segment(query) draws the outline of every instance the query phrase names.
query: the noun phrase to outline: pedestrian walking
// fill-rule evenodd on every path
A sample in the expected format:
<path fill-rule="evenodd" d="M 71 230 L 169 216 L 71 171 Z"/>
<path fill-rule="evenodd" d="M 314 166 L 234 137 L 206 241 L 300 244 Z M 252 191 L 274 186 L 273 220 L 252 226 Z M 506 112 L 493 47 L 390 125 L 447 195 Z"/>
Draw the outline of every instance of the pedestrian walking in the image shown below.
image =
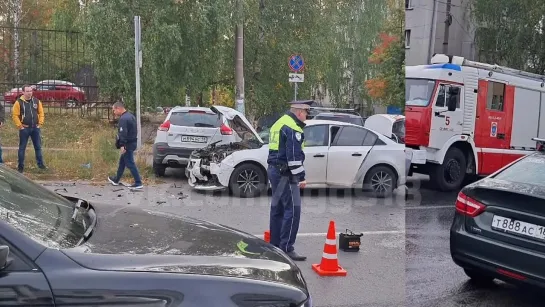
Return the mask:
<path fill-rule="evenodd" d="M 134 152 L 137 148 L 137 125 L 135 116 L 131 113 L 127 111 L 123 103 L 119 101 L 112 106 L 114 114 L 119 117 L 118 124 L 118 133 L 116 139 L 116 148 L 120 149 L 120 157 L 116 176 L 109 176 L 108 181 L 113 185 L 119 185 L 121 179 L 126 168 L 129 169 L 134 179 L 134 184 L 128 187 L 132 189 L 142 189 L 143 186 L 139 172 L 134 159 Z"/>
<path fill-rule="evenodd" d="M 303 130 L 305 126 L 304 122 L 308 114 L 312 101 L 293 101 L 290 110 L 272 125 L 269 138 L 268 175 L 272 190 L 272 196 L 270 216 L 270 243 L 280 248 L 291 258 L 296 261 L 303 261 L 307 258 L 294 251 L 294 245 L 299 228 L 301 209 L 301 201 L 300 188 L 306 187 L 305 172 L 303 164 L 305 158 L 303 150 L 304 146 L 304 135 Z"/>
<path fill-rule="evenodd" d="M 40 100 L 33 96 L 33 87 L 25 83 L 22 88 L 23 94 L 15 102 L 12 109 L 12 119 L 19 132 L 18 165 L 17 167 L 19 172 L 22 173 L 24 168 L 25 153 L 29 138 L 30 138 L 33 144 L 37 164 L 40 169 L 46 169 L 43 159 L 41 147 L 41 128 L 43 125 L 45 120 L 45 116 L 42 103 Z"/>

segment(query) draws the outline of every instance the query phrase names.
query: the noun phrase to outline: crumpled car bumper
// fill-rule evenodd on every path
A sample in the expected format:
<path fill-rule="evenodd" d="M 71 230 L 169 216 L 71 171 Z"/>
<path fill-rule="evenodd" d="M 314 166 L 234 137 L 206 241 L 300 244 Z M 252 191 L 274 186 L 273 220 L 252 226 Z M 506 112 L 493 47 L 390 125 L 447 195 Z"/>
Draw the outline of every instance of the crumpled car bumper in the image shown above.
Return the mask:
<path fill-rule="evenodd" d="M 210 165 L 201 165 L 201 159 L 190 159 L 189 163 L 186 169 L 185 174 L 188 179 L 189 185 L 196 190 L 207 191 L 215 191 L 227 189 L 229 186 L 230 177 L 235 167 L 229 165 L 226 163 L 215 163 L 211 162 Z"/>

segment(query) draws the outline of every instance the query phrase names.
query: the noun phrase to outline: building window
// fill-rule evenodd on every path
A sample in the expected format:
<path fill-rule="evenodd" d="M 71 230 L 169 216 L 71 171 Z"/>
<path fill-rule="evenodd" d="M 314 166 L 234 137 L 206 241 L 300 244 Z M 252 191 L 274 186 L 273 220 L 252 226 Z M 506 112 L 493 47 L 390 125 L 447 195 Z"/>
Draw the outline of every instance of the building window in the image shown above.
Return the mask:
<path fill-rule="evenodd" d="M 412 0 L 405 0 L 405 9 L 411 9 L 413 8 L 412 4 Z"/>
<path fill-rule="evenodd" d="M 411 34 L 411 30 L 405 30 L 405 48 L 410 48 L 410 42 Z"/>

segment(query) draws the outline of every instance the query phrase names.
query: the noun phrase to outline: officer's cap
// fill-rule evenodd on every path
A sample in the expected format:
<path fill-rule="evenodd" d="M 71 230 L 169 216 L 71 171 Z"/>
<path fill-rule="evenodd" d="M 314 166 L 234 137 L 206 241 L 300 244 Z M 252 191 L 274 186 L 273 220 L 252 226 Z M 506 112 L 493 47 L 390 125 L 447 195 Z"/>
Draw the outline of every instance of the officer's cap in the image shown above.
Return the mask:
<path fill-rule="evenodd" d="M 309 110 L 314 102 L 313 100 L 300 100 L 296 101 L 293 101 L 289 102 L 291 108 L 302 109 Z"/>

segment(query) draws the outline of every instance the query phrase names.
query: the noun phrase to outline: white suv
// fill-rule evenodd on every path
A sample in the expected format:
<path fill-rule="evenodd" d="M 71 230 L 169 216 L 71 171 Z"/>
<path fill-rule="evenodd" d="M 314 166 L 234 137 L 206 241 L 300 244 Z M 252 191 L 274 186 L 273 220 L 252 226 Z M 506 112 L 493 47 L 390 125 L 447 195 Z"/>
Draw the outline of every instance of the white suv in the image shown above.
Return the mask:
<path fill-rule="evenodd" d="M 214 143 L 219 145 L 240 141 L 240 137 L 233 131 L 233 122 L 229 121 L 217 108 L 226 109 L 226 111 L 236 111 L 231 108 L 216 106 L 210 108 L 204 107 L 175 107 L 168 113 L 164 122 L 159 126 L 153 147 L 153 167 L 154 171 L 157 176 L 164 176 L 167 167 L 181 168 L 186 166 L 190 155 L 194 150 L 202 148 Z"/>

